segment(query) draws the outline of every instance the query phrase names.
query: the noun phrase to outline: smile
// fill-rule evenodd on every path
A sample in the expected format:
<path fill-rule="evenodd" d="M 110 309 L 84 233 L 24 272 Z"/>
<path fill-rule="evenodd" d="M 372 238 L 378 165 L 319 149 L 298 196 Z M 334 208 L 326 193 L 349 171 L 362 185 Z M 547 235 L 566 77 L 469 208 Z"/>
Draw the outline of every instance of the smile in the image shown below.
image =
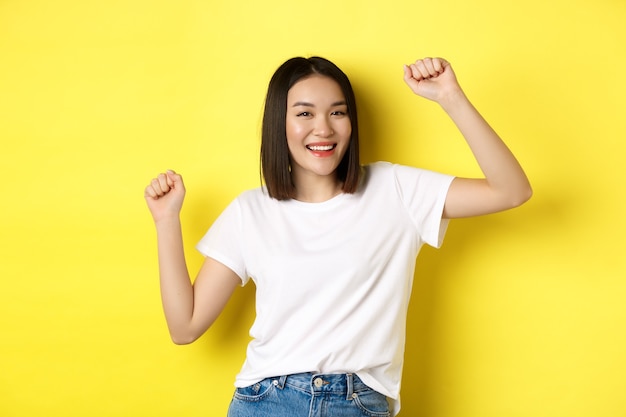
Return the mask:
<path fill-rule="evenodd" d="M 328 145 L 306 145 L 306 148 L 312 151 L 329 151 L 333 150 L 336 146 L 336 144 L 332 144 Z"/>

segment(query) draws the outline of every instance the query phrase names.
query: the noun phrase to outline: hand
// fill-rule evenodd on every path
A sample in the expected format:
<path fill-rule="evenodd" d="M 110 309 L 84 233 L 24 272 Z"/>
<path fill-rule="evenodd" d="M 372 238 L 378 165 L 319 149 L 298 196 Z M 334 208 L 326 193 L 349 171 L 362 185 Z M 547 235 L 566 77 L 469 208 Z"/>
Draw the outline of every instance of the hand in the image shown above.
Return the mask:
<path fill-rule="evenodd" d="M 414 93 L 420 96 L 434 101 L 440 104 L 446 98 L 461 91 L 455 75 L 449 62 L 441 58 L 425 58 L 418 60 L 412 64 L 404 66 L 404 80 Z"/>
<path fill-rule="evenodd" d="M 178 217 L 182 206 L 185 194 L 185 187 L 181 176 L 172 170 L 160 174 L 150 182 L 150 183 L 145 189 L 144 195 L 149 209 L 155 222 L 168 217 Z"/>

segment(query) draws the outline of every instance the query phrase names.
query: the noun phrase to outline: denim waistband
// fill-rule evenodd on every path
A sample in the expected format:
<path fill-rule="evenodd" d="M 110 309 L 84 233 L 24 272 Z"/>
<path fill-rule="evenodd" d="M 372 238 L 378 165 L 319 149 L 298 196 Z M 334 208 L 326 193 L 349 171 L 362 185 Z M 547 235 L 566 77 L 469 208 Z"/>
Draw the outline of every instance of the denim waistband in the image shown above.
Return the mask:
<path fill-rule="evenodd" d="M 361 380 L 356 374 L 349 373 L 345 374 L 327 374 L 305 373 L 300 373 L 273 378 L 277 381 L 277 386 L 282 389 L 287 386 L 314 394 L 319 393 L 330 393 L 340 395 L 345 395 L 348 399 L 355 393 L 370 390 Z"/>

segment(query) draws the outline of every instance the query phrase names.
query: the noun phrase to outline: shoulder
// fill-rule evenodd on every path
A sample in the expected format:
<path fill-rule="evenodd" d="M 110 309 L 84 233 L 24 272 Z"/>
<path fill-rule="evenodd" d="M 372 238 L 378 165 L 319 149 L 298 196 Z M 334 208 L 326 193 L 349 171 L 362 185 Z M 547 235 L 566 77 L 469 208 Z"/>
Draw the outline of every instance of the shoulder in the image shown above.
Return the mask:
<path fill-rule="evenodd" d="M 376 162 L 364 166 L 363 191 L 368 193 L 377 192 L 393 193 L 405 196 L 407 193 L 412 194 L 439 194 L 441 190 L 447 190 L 454 176 L 449 175 L 427 169 L 386 162 Z"/>
<path fill-rule="evenodd" d="M 363 166 L 363 170 L 364 170 L 366 174 L 375 173 L 381 173 L 387 171 L 389 171 L 393 169 L 394 164 L 391 163 L 386 161 L 378 161 L 376 162 L 371 163 L 364 165 Z"/>
<path fill-rule="evenodd" d="M 385 161 L 378 161 L 376 162 L 370 163 L 363 166 L 364 171 L 365 175 L 374 176 L 397 175 L 398 172 L 408 172 L 417 175 L 421 173 L 426 173 L 430 171 L 422 168 L 398 164 Z"/>
<path fill-rule="evenodd" d="M 362 178 L 358 196 L 365 198 L 393 198 L 396 193 L 397 176 L 396 172 L 398 165 L 385 161 L 376 161 L 362 166 Z"/>
<path fill-rule="evenodd" d="M 399 164 L 383 161 L 379 161 L 362 166 L 366 177 L 382 177 L 386 176 L 397 177 L 414 177 L 412 178 L 424 177 L 428 178 L 435 177 L 447 177 L 452 178 L 453 176 L 423 168 Z"/>
<path fill-rule="evenodd" d="M 258 214 L 262 212 L 275 210 L 282 202 L 271 197 L 265 187 L 259 187 L 253 189 L 247 190 L 240 193 L 233 201 L 230 205 L 237 207 L 237 209 L 243 213 L 253 214 Z"/>
<path fill-rule="evenodd" d="M 402 165 L 385 161 L 380 161 L 372 163 L 363 166 L 363 176 L 365 184 L 373 182 L 385 181 L 397 181 L 399 177 L 402 178 L 406 176 L 416 178 L 422 175 L 427 175 L 430 171 L 420 168 Z"/>
<path fill-rule="evenodd" d="M 362 173 L 361 186 L 360 188 L 362 192 L 378 190 L 379 188 L 388 189 L 387 185 L 388 185 L 394 181 L 395 171 L 397 165 L 386 161 L 379 161 L 367 164 L 362 166 Z"/>
<path fill-rule="evenodd" d="M 234 199 L 241 204 L 252 203 L 258 203 L 266 201 L 271 201 L 272 199 L 267 191 L 264 187 L 258 187 L 243 191 Z"/>
<path fill-rule="evenodd" d="M 239 213 L 244 210 L 248 207 L 253 207 L 258 206 L 264 204 L 264 200 L 265 201 L 270 199 L 269 195 L 264 191 L 262 187 L 257 188 L 243 191 L 230 201 L 224 209 L 222 213 Z"/>
<path fill-rule="evenodd" d="M 377 162 L 370 163 L 362 166 L 362 174 L 363 184 L 365 185 L 373 179 L 379 179 L 386 176 L 392 175 L 394 167 L 394 164 L 384 161 L 379 161 Z"/>

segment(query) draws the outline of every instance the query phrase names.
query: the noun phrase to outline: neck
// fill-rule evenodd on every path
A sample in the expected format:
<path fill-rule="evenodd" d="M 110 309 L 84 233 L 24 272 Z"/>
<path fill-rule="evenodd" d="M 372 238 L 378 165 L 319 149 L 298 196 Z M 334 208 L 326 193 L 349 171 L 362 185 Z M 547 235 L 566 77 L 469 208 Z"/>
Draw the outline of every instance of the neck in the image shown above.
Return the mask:
<path fill-rule="evenodd" d="M 295 186 L 295 195 L 293 199 L 304 202 L 317 203 L 327 201 L 340 194 L 342 191 L 343 184 L 333 175 L 310 178 L 293 178 Z"/>

